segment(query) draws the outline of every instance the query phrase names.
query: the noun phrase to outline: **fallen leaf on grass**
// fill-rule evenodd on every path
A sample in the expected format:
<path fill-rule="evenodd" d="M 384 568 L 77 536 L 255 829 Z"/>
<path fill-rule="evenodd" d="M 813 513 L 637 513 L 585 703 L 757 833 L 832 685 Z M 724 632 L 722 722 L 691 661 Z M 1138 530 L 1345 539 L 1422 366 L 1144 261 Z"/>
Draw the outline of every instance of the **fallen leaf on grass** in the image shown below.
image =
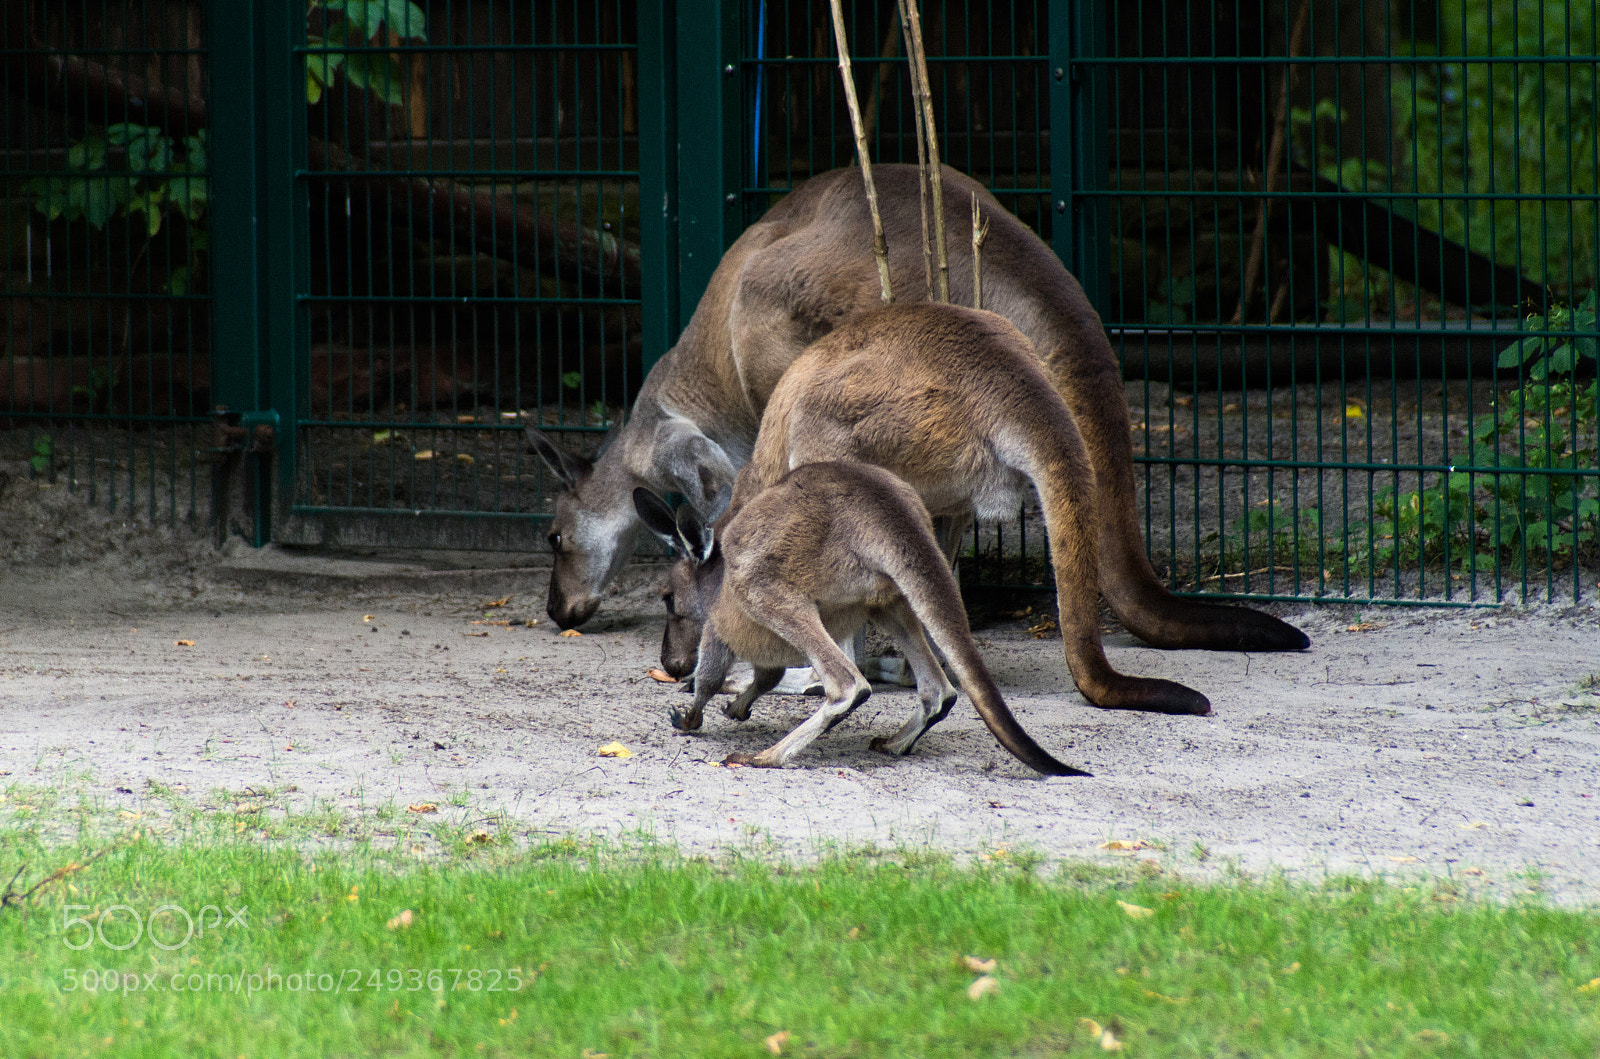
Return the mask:
<path fill-rule="evenodd" d="M 422 803 L 408 804 L 407 810 L 419 814 L 434 813 L 438 812 L 437 804 L 424 802 Z"/>
<path fill-rule="evenodd" d="M 998 992 L 999 988 L 998 980 L 994 976 L 985 974 L 973 981 L 967 990 L 968 999 L 975 1001 L 986 995 Z"/>
<path fill-rule="evenodd" d="M 1111 851 L 1135 851 L 1150 848 L 1148 843 L 1143 840 L 1110 840 L 1100 844 L 1099 848 Z"/>
<path fill-rule="evenodd" d="M 1155 909 L 1126 902 L 1119 899 L 1117 903 L 1127 915 L 1133 918 L 1146 918 L 1155 914 Z"/>
<path fill-rule="evenodd" d="M 1101 1035 L 1103 1031 L 1101 1025 L 1095 1020 L 1091 1018 L 1078 1018 L 1077 1023 L 1078 1027 L 1083 1030 L 1090 1036 L 1097 1038 Z"/>
<path fill-rule="evenodd" d="M 1298 961 L 1296 961 L 1281 969 L 1283 974 L 1294 974 L 1300 969 L 1301 965 Z"/>
<path fill-rule="evenodd" d="M 791 1035 L 789 1031 L 784 1030 L 775 1033 L 765 1038 L 764 1045 L 771 1054 L 778 1055 L 782 1054 L 783 1047 Z"/>
<path fill-rule="evenodd" d="M 1383 627 L 1384 622 L 1365 621 L 1348 626 L 1345 631 L 1350 632 L 1360 632 L 1369 631 Z"/>
<path fill-rule="evenodd" d="M 859 926 L 853 926 L 847 933 L 847 938 L 854 940 L 859 938 L 863 929 Z"/>
<path fill-rule="evenodd" d="M 1577 992 L 1582 993 L 1588 993 L 1600 991 L 1600 977 L 1596 977 L 1585 984 L 1577 987 Z"/>
<path fill-rule="evenodd" d="M 469 834 L 467 841 L 470 843 L 482 845 L 490 843 L 492 839 L 491 835 L 485 830 L 476 830 Z"/>
<path fill-rule="evenodd" d="M 1463 870 L 1463 874 L 1478 876 L 1483 875 L 1483 869 L 1476 867 L 1470 867 Z"/>
<path fill-rule="evenodd" d="M 561 632 L 559 635 L 564 638 L 576 638 L 585 635 L 574 629 L 568 629 Z"/>
<path fill-rule="evenodd" d="M 997 962 L 994 958 L 985 959 L 966 954 L 962 959 L 964 966 L 969 970 L 979 974 L 988 974 L 996 970 Z"/>
<path fill-rule="evenodd" d="M 1156 991 L 1145 989 L 1144 996 L 1151 999 L 1155 999 L 1168 1004 L 1176 1006 L 1180 1006 L 1188 1003 L 1188 997 L 1171 997 Z"/>
<path fill-rule="evenodd" d="M 619 742 L 612 742 L 599 748 L 598 755 L 603 757 L 628 758 L 634 756 L 632 751 Z"/>
<path fill-rule="evenodd" d="M 1442 1044 L 1449 1043 L 1449 1035 L 1445 1032 L 1433 1029 L 1423 1029 L 1413 1035 L 1413 1039 L 1421 1043 Z"/>
<path fill-rule="evenodd" d="M 677 683 L 677 680 L 659 668 L 652 668 L 646 673 L 650 678 L 658 682 L 665 683 Z"/>
<path fill-rule="evenodd" d="M 609 1059 L 609 1053 L 599 1052 L 586 1048 L 581 1053 L 582 1059 Z"/>
<path fill-rule="evenodd" d="M 190 639 L 173 640 L 174 646 L 190 647 L 195 646 L 195 641 Z"/>
<path fill-rule="evenodd" d="M 415 914 L 411 909 L 405 909 L 387 921 L 386 928 L 391 931 L 408 928 L 414 923 Z"/>
<path fill-rule="evenodd" d="M 1418 862 L 1418 857 L 1407 855 L 1391 855 L 1387 858 L 1396 864 L 1414 863 Z"/>
<path fill-rule="evenodd" d="M 1111 1030 L 1105 1028 L 1100 1036 L 1099 1043 L 1100 1048 L 1105 1051 L 1122 1051 L 1123 1045 L 1113 1034 Z"/>

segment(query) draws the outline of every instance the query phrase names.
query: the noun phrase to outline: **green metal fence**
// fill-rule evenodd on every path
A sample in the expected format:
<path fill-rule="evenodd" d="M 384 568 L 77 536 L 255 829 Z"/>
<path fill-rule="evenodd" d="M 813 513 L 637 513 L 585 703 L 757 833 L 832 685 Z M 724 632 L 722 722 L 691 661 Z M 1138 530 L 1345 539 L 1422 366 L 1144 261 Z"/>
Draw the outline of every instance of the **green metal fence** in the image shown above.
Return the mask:
<path fill-rule="evenodd" d="M 527 422 L 594 446 L 690 314 L 724 248 L 790 186 L 852 157 L 825 4 L 796 0 L 311 2 L 307 0 L 16 3 L 5 6 L 3 335 L 0 458 L 86 490 L 95 502 L 149 521 L 201 520 L 233 498 L 236 528 L 261 541 L 530 547 L 553 485 L 522 449 Z M 979 178 L 1054 247 L 1088 288 L 1124 361 L 1151 557 L 1178 590 L 1250 598 L 1474 602 L 1576 596 L 1594 588 L 1597 561 L 1596 288 L 1600 283 L 1595 3 L 1450 0 L 1280 0 L 1272 5 L 929 1 L 922 8 L 945 160 Z M 875 158 L 913 160 L 911 105 L 891 0 L 845 4 Z M 975 536 L 963 574 L 980 583 L 1021 584 L 1046 575 L 1038 521 L 1028 513 Z"/>
<path fill-rule="evenodd" d="M 206 65 L 198 11 L 159 3 L 80 3 L 7 3 L 3 17 L 5 96 L 0 116 L 0 237 L 4 242 L 4 275 L 0 279 L 0 455 L 0 462 L 44 482 L 80 490 L 110 511 L 156 524 L 192 519 L 206 511 L 206 486 L 193 454 L 207 445 L 211 317 L 206 285 L 205 121 L 186 102 L 206 95 Z"/>

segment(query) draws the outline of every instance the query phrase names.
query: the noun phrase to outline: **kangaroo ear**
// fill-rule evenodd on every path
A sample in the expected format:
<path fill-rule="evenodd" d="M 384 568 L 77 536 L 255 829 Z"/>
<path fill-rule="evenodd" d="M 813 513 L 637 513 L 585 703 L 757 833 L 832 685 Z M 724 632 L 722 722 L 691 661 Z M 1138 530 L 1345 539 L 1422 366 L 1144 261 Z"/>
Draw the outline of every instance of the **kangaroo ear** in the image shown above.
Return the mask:
<path fill-rule="evenodd" d="M 530 445 L 530 450 L 540 456 L 567 490 L 574 490 L 582 480 L 590 474 L 593 468 L 592 461 L 559 448 L 545 434 L 530 425 L 525 432 Z"/>
<path fill-rule="evenodd" d="M 633 501 L 636 512 L 649 529 L 663 538 L 670 547 L 679 547 L 678 530 L 672 510 L 666 501 L 647 488 L 637 487 L 633 492 Z"/>
<path fill-rule="evenodd" d="M 676 516 L 677 534 L 689 558 L 698 565 L 702 565 L 710 560 L 716 554 L 716 545 L 714 532 L 688 504 L 679 507 Z"/>
<path fill-rule="evenodd" d="M 691 426 L 677 421 L 658 428 L 655 438 L 656 450 L 656 467 L 661 483 L 682 494 L 691 506 L 711 518 L 720 513 L 721 493 L 733 479 L 737 470 L 722 447 Z"/>

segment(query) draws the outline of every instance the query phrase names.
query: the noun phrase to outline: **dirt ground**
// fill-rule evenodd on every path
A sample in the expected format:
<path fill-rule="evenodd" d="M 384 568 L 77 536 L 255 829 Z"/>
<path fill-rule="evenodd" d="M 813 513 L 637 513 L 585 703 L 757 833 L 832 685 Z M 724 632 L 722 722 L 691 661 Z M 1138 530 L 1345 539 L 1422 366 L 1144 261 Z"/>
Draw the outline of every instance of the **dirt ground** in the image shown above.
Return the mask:
<path fill-rule="evenodd" d="M 322 556 L 232 546 L 220 554 L 193 539 L 125 524 L 14 471 L 0 483 L 0 791 L 54 787 L 106 807 L 159 812 L 158 790 L 180 790 L 197 806 L 231 812 L 228 792 L 268 792 L 287 807 L 341 806 L 350 817 L 421 802 L 437 803 L 441 820 L 503 827 L 521 842 L 556 835 L 652 836 L 698 853 L 734 850 L 798 857 L 859 845 L 932 847 L 970 856 L 1029 849 L 1054 859 L 1142 859 L 1194 877 L 1281 872 L 1312 881 L 1334 872 L 1453 880 L 1465 891 L 1507 896 L 1534 890 L 1563 905 L 1600 900 L 1600 611 L 1594 604 L 1521 610 L 1280 608 L 1313 639 L 1308 652 L 1282 656 L 1151 651 L 1116 627 L 1106 636 L 1111 662 L 1126 673 L 1179 679 L 1211 696 L 1213 716 L 1172 718 L 1100 711 L 1086 705 L 1067 677 L 1059 639 L 1033 639 L 1030 618 L 1005 618 L 977 630 L 983 652 L 1013 710 L 1040 743 L 1093 778 L 1042 780 L 1001 751 L 963 700 L 908 760 L 889 760 L 866 749 L 910 708 L 912 692 L 888 685 L 803 757 L 804 767 L 777 772 L 715 766 L 727 752 L 767 746 L 810 711 L 816 700 L 772 696 L 741 726 L 711 710 L 701 735 L 676 734 L 665 715 L 683 692 L 649 679 L 659 639 L 653 568 L 636 568 L 582 637 L 560 637 L 548 621 L 518 627 L 474 622 L 543 619 L 544 576 L 534 556 L 411 553 L 402 557 Z M 597 756 L 612 741 L 633 752 L 624 759 Z"/>

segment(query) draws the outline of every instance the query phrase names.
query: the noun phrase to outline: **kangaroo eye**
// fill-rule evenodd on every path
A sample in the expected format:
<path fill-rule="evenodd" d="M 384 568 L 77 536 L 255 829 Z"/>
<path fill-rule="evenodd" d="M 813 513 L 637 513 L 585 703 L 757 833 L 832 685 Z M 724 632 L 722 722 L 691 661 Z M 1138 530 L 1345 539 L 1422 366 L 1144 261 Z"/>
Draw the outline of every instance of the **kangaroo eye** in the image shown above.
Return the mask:
<path fill-rule="evenodd" d="M 553 552 L 560 552 L 562 544 L 562 536 L 558 533 L 552 533 L 548 535 L 547 540 Z"/>

